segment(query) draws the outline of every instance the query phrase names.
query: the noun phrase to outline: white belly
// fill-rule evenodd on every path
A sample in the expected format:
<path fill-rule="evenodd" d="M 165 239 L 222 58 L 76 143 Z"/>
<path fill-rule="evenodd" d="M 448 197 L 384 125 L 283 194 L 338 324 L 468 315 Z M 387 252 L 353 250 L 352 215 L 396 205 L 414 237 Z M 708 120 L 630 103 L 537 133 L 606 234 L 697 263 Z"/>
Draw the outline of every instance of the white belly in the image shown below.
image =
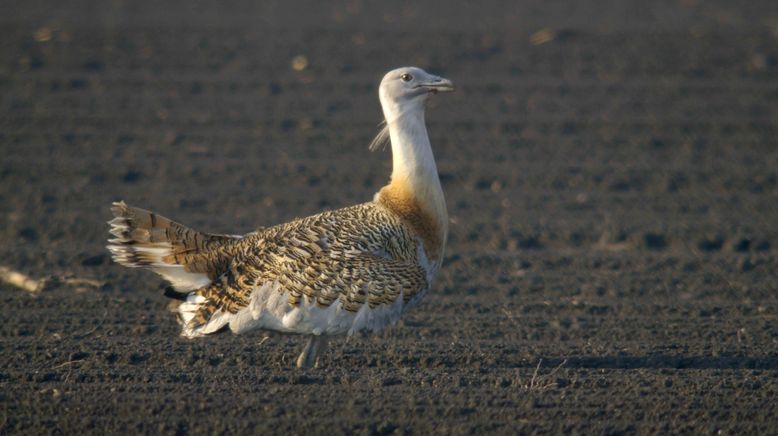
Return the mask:
<path fill-rule="evenodd" d="M 356 312 L 343 309 L 341 302 L 337 300 L 327 307 L 318 306 L 314 300 L 304 297 L 298 306 L 289 305 L 289 293 L 280 291 L 275 283 L 256 288 L 252 294 L 250 304 L 233 316 L 229 323 L 231 330 L 235 333 L 240 333 L 255 329 L 265 329 L 288 333 L 323 335 L 332 335 L 351 334 L 364 330 L 376 331 L 393 324 L 401 317 L 404 307 L 404 300 L 401 294 L 394 302 L 378 306 L 372 309 L 366 303 Z"/>

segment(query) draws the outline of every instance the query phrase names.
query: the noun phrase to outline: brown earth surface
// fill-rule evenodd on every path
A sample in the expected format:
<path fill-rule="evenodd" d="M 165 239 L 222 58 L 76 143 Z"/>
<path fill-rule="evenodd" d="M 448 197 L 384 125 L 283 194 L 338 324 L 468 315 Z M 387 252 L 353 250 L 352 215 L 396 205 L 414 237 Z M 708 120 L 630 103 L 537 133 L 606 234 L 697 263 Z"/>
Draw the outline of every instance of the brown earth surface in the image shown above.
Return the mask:
<path fill-rule="evenodd" d="M 778 14 L 773 2 L 622 1 L 474 2 L 458 7 L 449 2 L 164 2 L 7 1 L 0 8 L 0 264 L 36 277 L 73 276 L 105 282 L 99 289 L 53 282 L 37 297 L 6 284 L 0 285 L 0 434 L 95 433 L 473 433 L 775 433 L 778 422 Z M 375 88 L 385 70 L 410 63 L 451 78 L 458 92 L 434 97 L 427 118 L 452 221 L 446 262 L 434 290 L 396 326 L 381 334 L 334 341 L 322 370 L 294 369 L 302 338 L 221 335 L 193 341 L 180 338 L 156 275 L 113 265 L 105 249 L 109 202 L 122 199 L 202 230 L 233 233 L 367 200 L 388 179 L 389 151 L 370 154 L 366 148 L 381 119 Z"/>

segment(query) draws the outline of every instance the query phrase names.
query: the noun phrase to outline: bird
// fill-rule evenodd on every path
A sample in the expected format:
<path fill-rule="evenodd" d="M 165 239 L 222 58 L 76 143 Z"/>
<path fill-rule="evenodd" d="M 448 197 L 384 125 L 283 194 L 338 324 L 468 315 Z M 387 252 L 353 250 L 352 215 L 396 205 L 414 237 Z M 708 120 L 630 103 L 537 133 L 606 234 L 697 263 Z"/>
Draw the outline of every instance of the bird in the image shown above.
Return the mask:
<path fill-rule="evenodd" d="M 244 235 L 210 234 L 196 231 L 153 212 L 128 205 L 123 201 L 112 202 L 108 245 L 113 261 L 124 266 L 150 269 L 169 282 L 164 295 L 180 301 L 174 310 L 184 338 L 197 338 L 228 329 L 237 335 L 255 329 L 307 336 L 307 341 L 295 364 L 300 368 L 318 367 L 331 337 L 378 331 L 397 322 L 404 313 L 419 302 L 430 289 L 442 265 L 448 232 L 446 203 L 425 122 L 425 104 L 432 94 L 454 90 L 453 82 L 415 67 L 401 67 L 386 73 L 380 83 L 378 93 L 384 117 L 384 126 L 369 147 L 373 150 L 388 142 L 392 153 L 392 171 L 388 182 L 368 202 L 321 213 L 253 231 Z"/>

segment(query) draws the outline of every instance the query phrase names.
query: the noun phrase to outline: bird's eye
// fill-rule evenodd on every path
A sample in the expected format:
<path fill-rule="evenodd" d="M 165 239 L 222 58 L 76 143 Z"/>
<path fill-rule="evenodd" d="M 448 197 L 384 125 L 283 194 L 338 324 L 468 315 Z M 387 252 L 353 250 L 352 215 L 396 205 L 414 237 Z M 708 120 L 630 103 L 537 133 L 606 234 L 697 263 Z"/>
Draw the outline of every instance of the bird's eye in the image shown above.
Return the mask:
<path fill-rule="evenodd" d="M 412 80 L 413 78 L 413 76 L 411 74 L 405 73 L 400 77 L 404 82 L 408 82 Z"/>

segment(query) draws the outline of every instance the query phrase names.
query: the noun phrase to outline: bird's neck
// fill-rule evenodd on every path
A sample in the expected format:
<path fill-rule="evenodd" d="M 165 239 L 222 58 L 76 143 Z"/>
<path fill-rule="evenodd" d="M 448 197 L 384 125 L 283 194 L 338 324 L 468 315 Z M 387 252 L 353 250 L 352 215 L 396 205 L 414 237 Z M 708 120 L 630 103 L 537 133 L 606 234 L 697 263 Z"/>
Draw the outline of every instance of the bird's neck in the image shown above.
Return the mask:
<path fill-rule="evenodd" d="M 377 194 L 376 201 L 388 207 L 408 222 L 423 240 L 427 256 L 438 262 L 442 256 L 446 240 L 448 221 L 445 201 L 425 124 L 423 106 L 416 110 L 410 111 L 392 119 L 387 118 L 393 158 L 393 168 L 390 183 Z"/>

